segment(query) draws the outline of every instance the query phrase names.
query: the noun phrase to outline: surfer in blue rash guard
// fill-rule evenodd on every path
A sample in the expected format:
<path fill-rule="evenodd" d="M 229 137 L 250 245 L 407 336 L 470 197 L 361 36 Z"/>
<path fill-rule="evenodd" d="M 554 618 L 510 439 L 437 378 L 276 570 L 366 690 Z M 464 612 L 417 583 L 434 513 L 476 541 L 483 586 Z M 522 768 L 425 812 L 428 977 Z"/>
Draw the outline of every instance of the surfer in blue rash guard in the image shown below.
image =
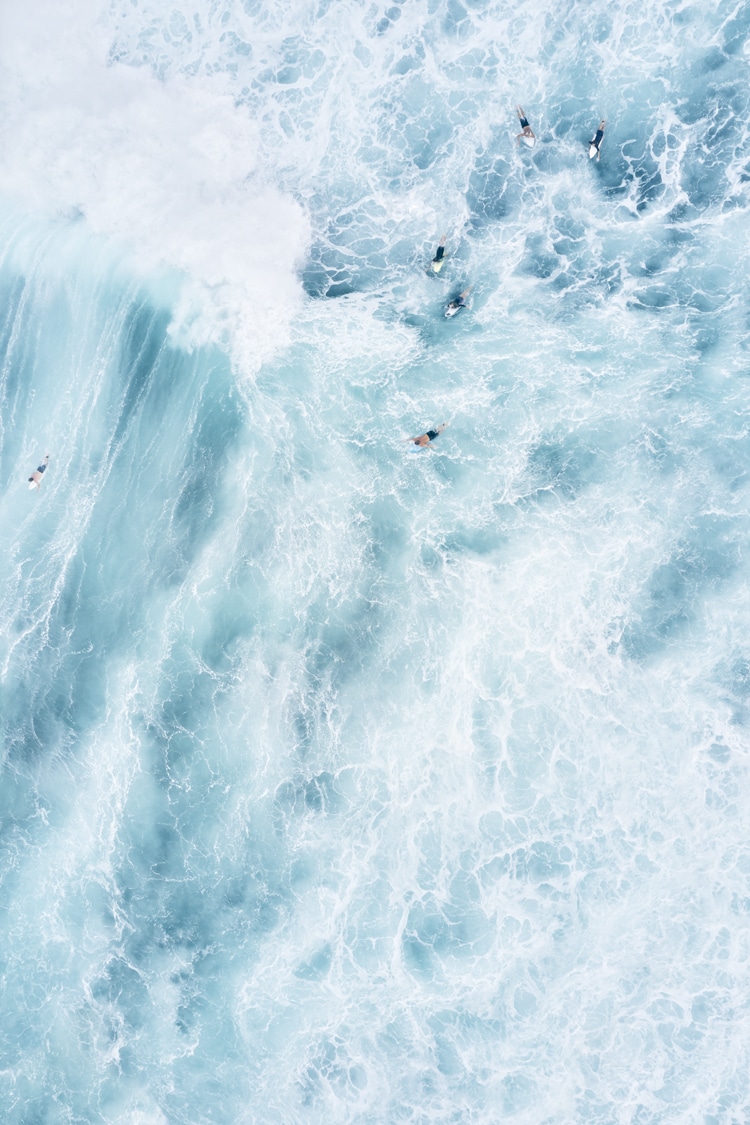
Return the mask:
<path fill-rule="evenodd" d="M 42 476 L 45 472 L 50 459 L 49 454 L 46 454 L 44 461 L 41 463 L 28 479 L 30 489 L 36 487 L 39 491 L 41 484 Z"/>
<path fill-rule="evenodd" d="M 522 107 L 520 105 L 516 107 L 517 113 L 522 130 L 516 137 L 517 143 L 521 143 L 522 138 L 529 147 L 535 146 L 536 137 L 526 117 Z"/>
<path fill-rule="evenodd" d="M 591 159 L 595 157 L 598 162 L 600 158 L 600 147 L 603 137 L 606 124 L 606 120 L 602 118 L 596 131 L 595 135 L 589 143 L 589 158 Z"/>

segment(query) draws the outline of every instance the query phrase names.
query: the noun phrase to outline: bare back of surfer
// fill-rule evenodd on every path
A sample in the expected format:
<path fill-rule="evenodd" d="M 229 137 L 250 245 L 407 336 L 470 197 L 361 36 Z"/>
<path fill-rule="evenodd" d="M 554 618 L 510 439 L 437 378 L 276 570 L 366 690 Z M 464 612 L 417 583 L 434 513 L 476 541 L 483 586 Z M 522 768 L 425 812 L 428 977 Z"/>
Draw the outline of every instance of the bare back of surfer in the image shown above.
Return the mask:
<path fill-rule="evenodd" d="M 429 447 L 432 442 L 444 431 L 448 424 L 447 422 L 429 430 L 425 433 L 415 437 L 404 439 L 408 442 L 420 448 Z"/>
<path fill-rule="evenodd" d="M 46 469 L 50 459 L 49 453 L 47 454 L 42 462 L 28 479 L 30 488 L 36 487 L 38 491 L 41 486 L 42 477 Z"/>
<path fill-rule="evenodd" d="M 522 128 L 520 133 L 516 135 L 516 140 L 519 144 L 522 140 L 532 148 L 535 143 L 536 137 L 526 117 L 522 107 L 520 105 L 516 107 L 517 114 Z"/>
<path fill-rule="evenodd" d="M 602 142 L 606 124 L 606 120 L 602 118 L 596 131 L 595 135 L 589 143 L 589 157 L 591 158 L 596 157 L 598 162 L 600 158 L 600 146 Z"/>
<path fill-rule="evenodd" d="M 445 309 L 444 315 L 449 318 L 455 316 L 459 311 L 467 306 L 467 298 L 471 290 L 471 286 L 469 286 L 454 299 L 449 302 Z"/>
<path fill-rule="evenodd" d="M 447 236 L 443 234 L 437 248 L 436 253 L 431 262 L 431 268 L 434 273 L 438 274 L 442 268 L 444 263 L 445 251 Z"/>

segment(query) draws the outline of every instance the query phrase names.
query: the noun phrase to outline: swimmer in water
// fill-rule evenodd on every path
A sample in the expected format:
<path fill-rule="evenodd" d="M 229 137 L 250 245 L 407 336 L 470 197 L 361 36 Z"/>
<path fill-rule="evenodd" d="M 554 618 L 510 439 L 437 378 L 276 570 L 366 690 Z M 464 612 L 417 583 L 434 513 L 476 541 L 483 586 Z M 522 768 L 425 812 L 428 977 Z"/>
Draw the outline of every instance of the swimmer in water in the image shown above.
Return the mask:
<path fill-rule="evenodd" d="M 42 476 L 45 472 L 50 459 L 49 453 L 47 454 L 42 464 L 41 463 L 28 479 L 30 487 L 36 487 L 39 491 L 41 484 Z"/>
<path fill-rule="evenodd" d="M 408 442 L 420 448 L 427 447 L 444 431 L 448 424 L 446 423 L 437 426 L 435 429 L 429 430 L 425 433 L 416 437 L 404 439 Z"/>
<path fill-rule="evenodd" d="M 443 234 L 437 248 L 436 253 L 431 263 L 431 268 L 434 273 L 438 274 L 442 268 L 444 263 L 444 259 L 446 242 L 447 235 Z"/>
<path fill-rule="evenodd" d="M 536 139 L 535 135 L 529 124 L 522 107 L 520 105 L 516 107 L 517 113 L 522 130 L 516 137 L 517 144 L 522 140 L 531 147 L 534 146 Z"/>
<path fill-rule="evenodd" d="M 600 146 L 602 142 L 606 124 L 606 120 L 602 119 L 600 122 L 594 137 L 589 143 L 589 158 L 597 157 L 596 158 L 598 162 L 600 158 Z"/>
<path fill-rule="evenodd" d="M 468 287 L 455 299 L 448 304 L 445 310 L 444 314 L 447 318 L 455 316 L 461 309 L 467 307 L 467 303 L 466 299 L 472 287 Z"/>

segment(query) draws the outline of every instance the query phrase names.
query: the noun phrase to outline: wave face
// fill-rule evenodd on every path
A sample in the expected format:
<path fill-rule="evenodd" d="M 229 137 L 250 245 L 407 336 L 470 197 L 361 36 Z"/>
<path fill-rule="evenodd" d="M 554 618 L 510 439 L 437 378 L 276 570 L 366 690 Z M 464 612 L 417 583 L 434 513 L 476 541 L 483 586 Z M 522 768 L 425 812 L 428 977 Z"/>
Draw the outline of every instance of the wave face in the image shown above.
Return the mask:
<path fill-rule="evenodd" d="M 5 1123 L 147 1125 L 345 1123 L 736 1125 L 749 1121 L 750 746 L 748 182 L 748 6 L 542 1 L 530 7 L 470 0 L 111 3 L 34 4 L 4 11 L 0 31 L 0 362 L 0 713 L 2 717 L 0 1096 Z M 449 420 L 433 451 L 408 453 L 401 438 Z M 520 101 L 539 139 L 533 151 L 514 144 Z M 598 118 L 608 118 L 600 163 L 585 158 Z M 444 303 L 471 284 L 470 309 L 446 321 Z M 48 450 L 52 458 L 38 494 L 27 491 L 26 478 Z M 449 251 L 439 279 L 425 270 L 443 231 Z"/>

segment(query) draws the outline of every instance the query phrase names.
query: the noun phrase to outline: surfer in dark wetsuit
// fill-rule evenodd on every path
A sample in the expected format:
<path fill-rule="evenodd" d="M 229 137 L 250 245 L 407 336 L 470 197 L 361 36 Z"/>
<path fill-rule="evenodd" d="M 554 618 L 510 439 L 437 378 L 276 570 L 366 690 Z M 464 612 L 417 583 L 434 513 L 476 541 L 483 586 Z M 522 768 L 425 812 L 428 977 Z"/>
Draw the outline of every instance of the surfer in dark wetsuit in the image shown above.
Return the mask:
<path fill-rule="evenodd" d="M 533 145 L 535 142 L 535 135 L 526 117 L 522 107 L 520 105 L 516 107 L 517 113 L 522 130 L 515 138 L 519 144 L 522 138 L 527 139 L 525 143 Z"/>
<path fill-rule="evenodd" d="M 438 274 L 442 268 L 444 263 L 444 259 L 446 242 L 446 235 L 443 234 L 437 248 L 436 253 L 431 263 L 431 268 L 434 273 Z"/>
<path fill-rule="evenodd" d="M 589 143 L 589 155 L 591 159 L 595 155 L 598 162 L 600 158 L 600 147 L 603 137 L 606 124 L 606 120 L 602 119 L 600 122 L 594 137 Z"/>
<path fill-rule="evenodd" d="M 42 476 L 46 470 L 50 458 L 48 453 L 42 464 L 41 463 L 28 479 L 29 485 L 35 485 L 37 489 L 40 489 Z"/>
<path fill-rule="evenodd" d="M 434 429 L 429 430 L 425 433 L 416 437 L 404 439 L 407 441 L 419 447 L 427 447 L 444 431 L 448 423 L 439 425 Z"/>
<path fill-rule="evenodd" d="M 471 287 L 468 287 L 455 299 L 450 302 L 447 306 L 444 313 L 445 317 L 454 317 L 461 309 L 466 307 L 467 303 L 466 299 L 470 291 Z"/>

